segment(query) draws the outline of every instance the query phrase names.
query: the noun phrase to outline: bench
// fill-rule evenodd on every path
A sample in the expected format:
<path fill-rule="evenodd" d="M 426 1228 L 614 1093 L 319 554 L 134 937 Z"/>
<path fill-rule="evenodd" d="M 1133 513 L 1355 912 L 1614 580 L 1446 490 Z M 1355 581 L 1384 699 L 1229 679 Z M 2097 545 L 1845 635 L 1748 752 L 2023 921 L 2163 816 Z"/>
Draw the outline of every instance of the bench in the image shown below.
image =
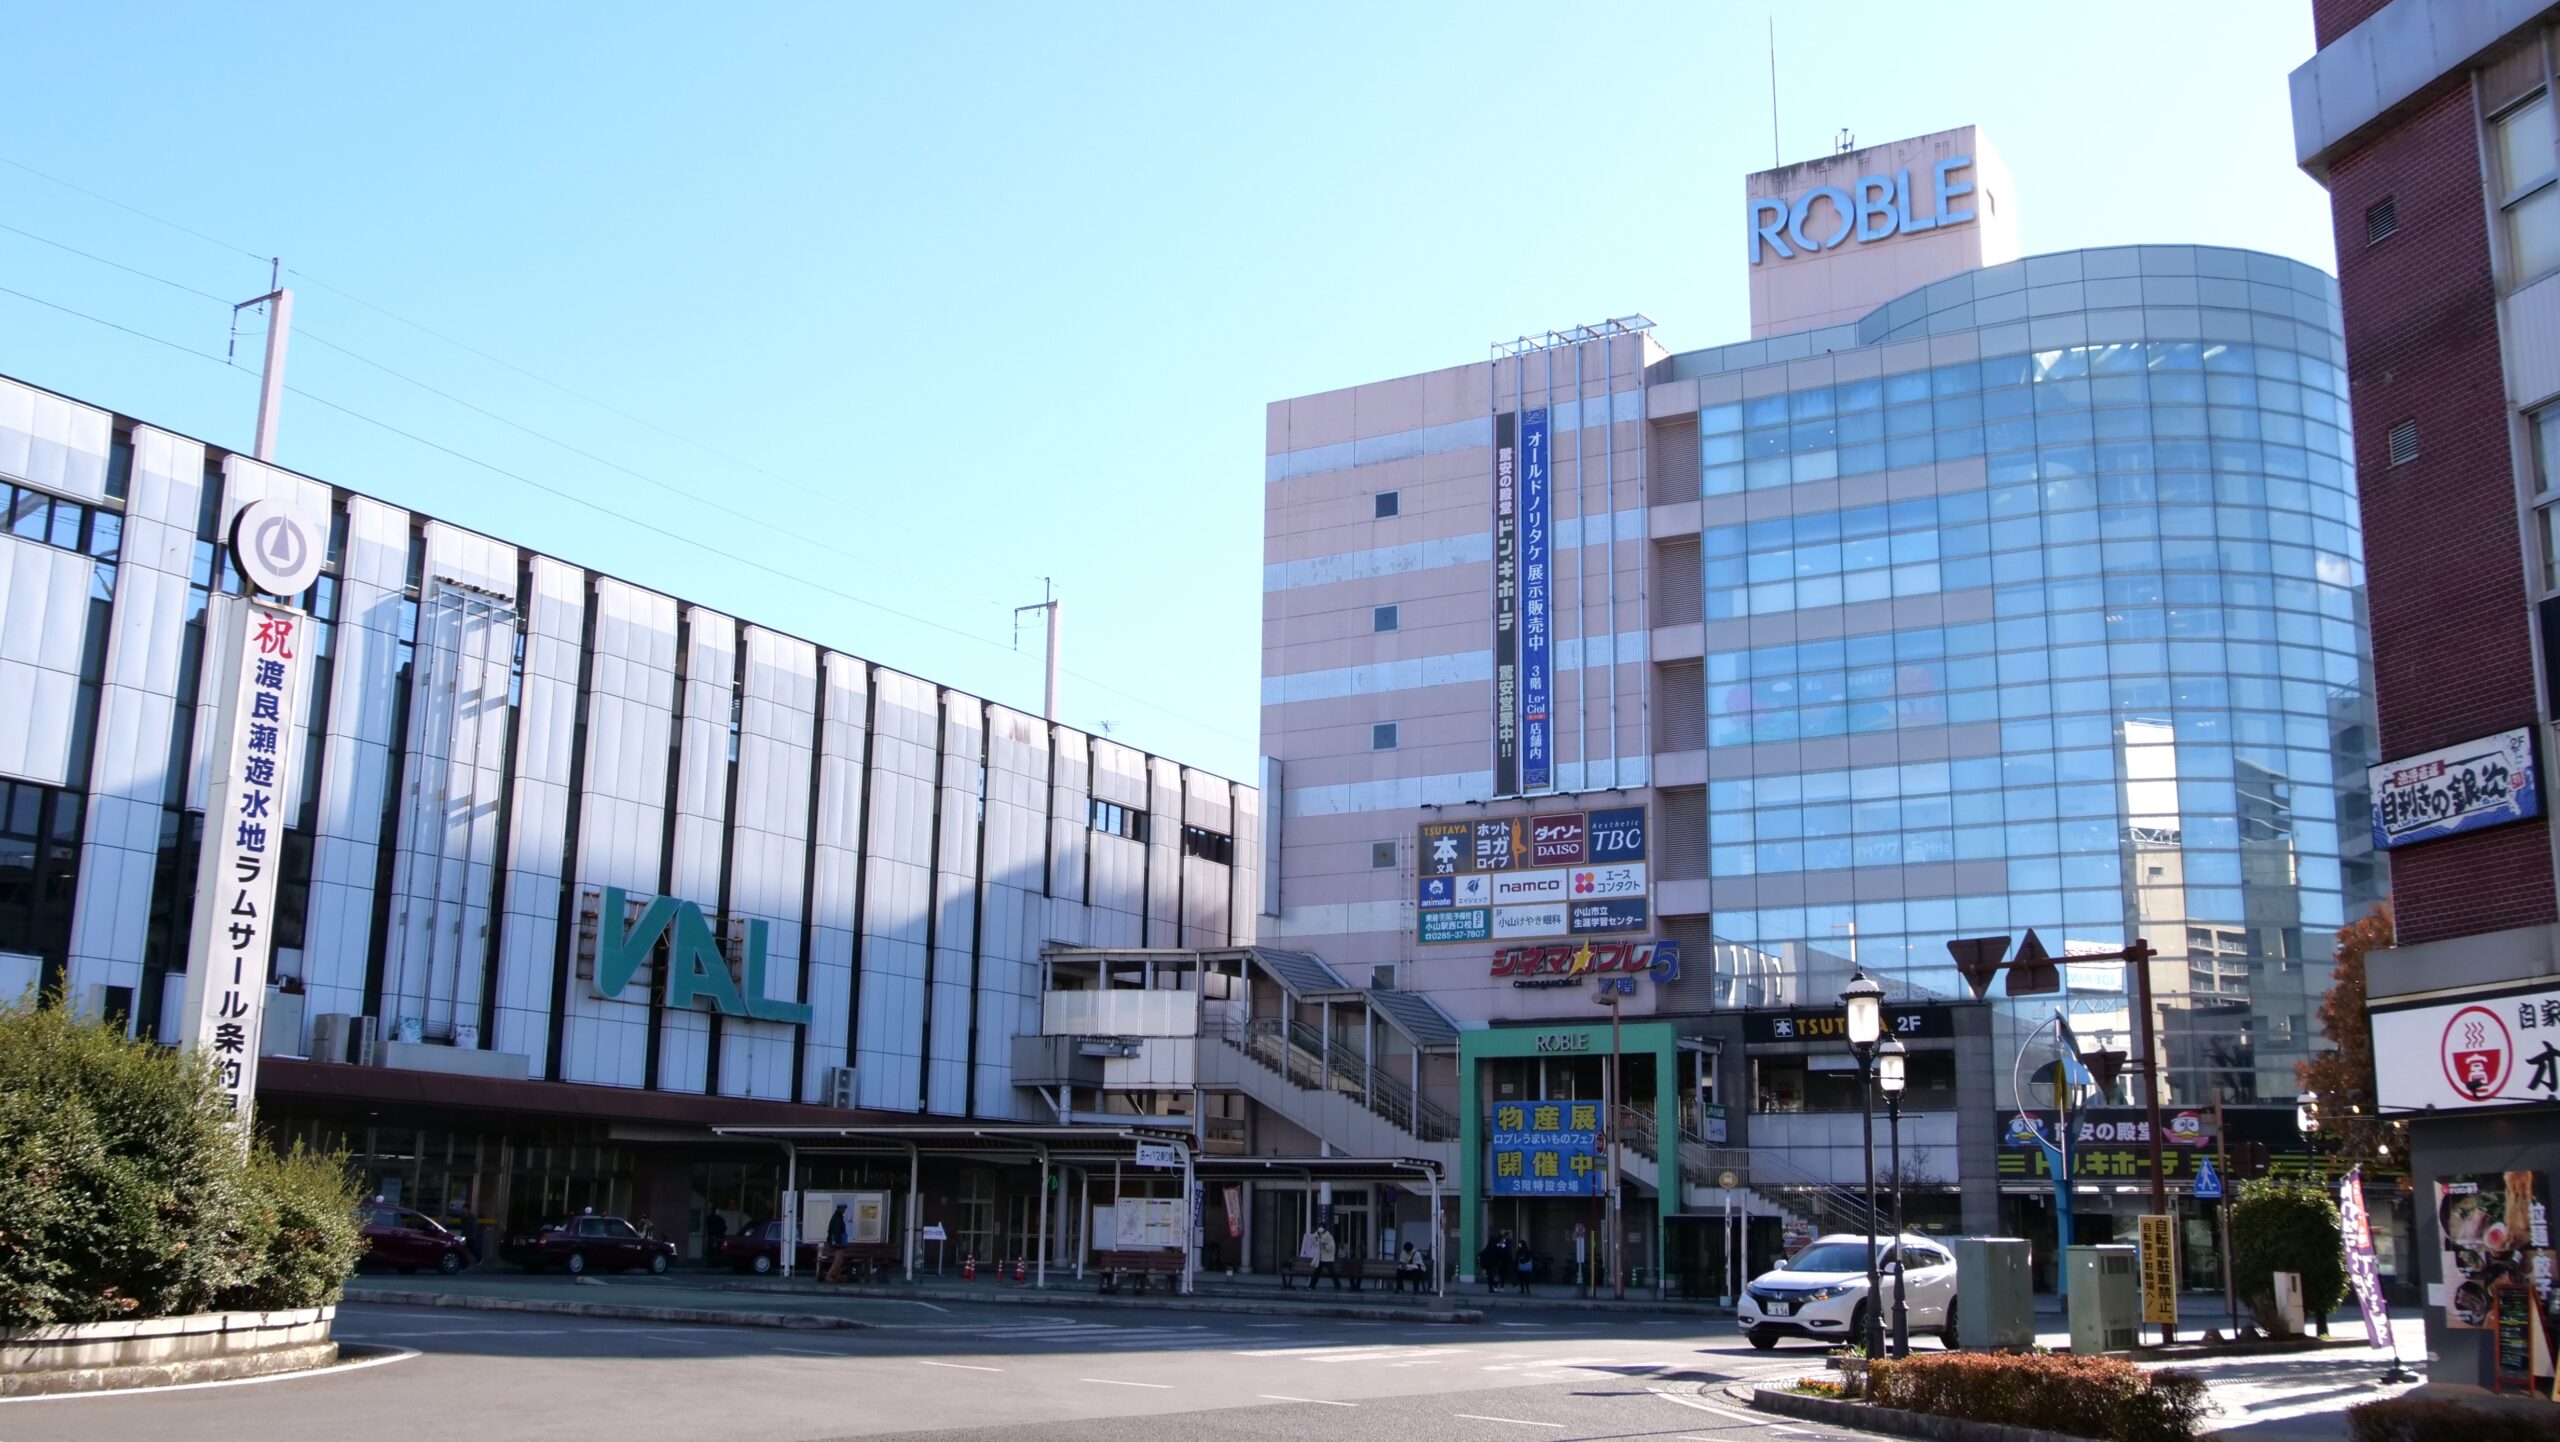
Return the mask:
<path fill-rule="evenodd" d="M 1093 1252 L 1087 1260 L 1087 1269 L 1097 1277 L 1099 1290 L 1104 1293 L 1117 1293 L 1126 1288 L 1142 1294 L 1150 1290 L 1151 1281 L 1160 1283 L 1164 1291 L 1178 1290 L 1184 1261 L 1180 1253 L 1161 1250 L 1110 1250 Z"/>
<path fill-rule="evenodd" d="M 823 1248 L 817 1279 L 822 1282 L 835 1283 L 886 1281 L 902 1264 L 898 1251 L 888 1243 L 856 1243 L 833 1248 Z"/>
<path fill-rule="evenodd" d="M 1355 1291 L 1363 1290 L 1365 1283 L 1373 1281 L 1393 1287 L 1397 1280 L 1397 1264 L 1392 1258 L 1338 1258 L 1334 1265 L 1335 1272 Z M 1316 1279 L 1316 1265 L 1295 1257 L 1284 1260 L 1279 1270 L 1283 1290 L 1291 1290 L 1291 1278 L 1305 1278 L 1312 1292 Z"/>

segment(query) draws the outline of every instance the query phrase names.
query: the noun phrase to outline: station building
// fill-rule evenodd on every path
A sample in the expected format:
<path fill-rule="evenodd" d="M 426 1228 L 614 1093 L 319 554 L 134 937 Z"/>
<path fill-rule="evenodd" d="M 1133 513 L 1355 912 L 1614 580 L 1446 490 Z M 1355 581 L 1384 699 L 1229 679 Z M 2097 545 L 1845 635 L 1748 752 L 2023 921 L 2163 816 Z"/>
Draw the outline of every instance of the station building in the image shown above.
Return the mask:
<path fill-rule="evenodd" d="M 1252 940 L 1260 827 L 1256 789 L 471 529 L 11 380 L 0 384 L 0 994 L 40 989 L 152 1038 L 179 1039 L 222 653 L 248 589 L 225 539 L 244 505 L 280 501 L 328 539 L 318 580 L 290 600 L 308 614 L 312 655 L 273 808 L 279 881 L 256 1103 L 268 1132 L 347 1149 L 386 1198 L 494 1230 L 590 1207 L 650 1222 L 697 1256 L 714 1236 L 773 1218 L 790 1169 L 772 1140 L 720 1140 L 710 1127 L 1068 1120 L 1014 1073 L 1016 1038 L 1040 1034 L 1044 945 L 1226 949 Z M 1027 1254 L 1037 1199 L 1022 1167 L 949 1164 L 934 1168 L 919 1203 L 958 1257 Z M 670 1001 L 670 953 L 635 933 L 649 917 L 716 936 L 729 977 Z M 909 1164 L 839 1158 L 800 1167 L 801 1186 L 908 1185 Z M 1184 1087 L 1161 1125 L 1201 1130 Z M 636 948 L 649 960 L 600 970 L 597 953 Z"/>
<path fill-rule="evenodd" d="M 1462 1270 L 1502 1230 L 1562 1264 L 1594 1221 L 1594 1108 L 1618 1029 L 1628 1261 L 1702 1294 L 1805 1231 L 1850 1228 L 1863 1169 L 1856 1066 L 1840 1039 L 1838 993 L 1855 968 L 1879 979 L 1914 1057 L 1899 1129 L 1915 1225 L 2051 1238 L 2051 1185 L 2009 1122 L 2053 1103 L 2058 1004 L 2084 1046 L 2135 1047 L 2126 967 L 2067 959 L 2150 941 L 2173 1187 L 2193 1182 L 2198 1119 L 2224 1103 L 2230 1140 L 2275 1142 L 2280 1167 L 2308 1163 L 2293 1129 L 2294 1066 L 2315 1044 L 2334 930 L 2384 895 L 2364 789 L 2374 750 L 2358 487 L 2335 283 L 2311 266 L 2245 250 L 2169 243 L 2025 254 L 2022 193 L 1986 137 L 1967 127 L 1752 174 L 1709 254 L 1749 275 L 1750 336 L 1677 351 L 1643 315 L 1522 337 L 1473 362 L 1274 402 L 1267 409 L 1263 675 L 1265 946 L 1313 950 L 1376 997 L 1445 1014 L 1461 1044 L 1418 1072 L 1421 1098 L 1456 1123 L 1464 1201 L 1448 1241 Z M 2078 1239 L 2129 1234 L 2149 1188 L 2138 1092 L 2123 1087 L 2087 1120 Z M 1973 1001 L 1946 943 L 2031 930 L 2064 965 L 2061 996 Z M 2209 1211 L 2184 1204 L 2190 1282 L 2219 1286 Z"/>

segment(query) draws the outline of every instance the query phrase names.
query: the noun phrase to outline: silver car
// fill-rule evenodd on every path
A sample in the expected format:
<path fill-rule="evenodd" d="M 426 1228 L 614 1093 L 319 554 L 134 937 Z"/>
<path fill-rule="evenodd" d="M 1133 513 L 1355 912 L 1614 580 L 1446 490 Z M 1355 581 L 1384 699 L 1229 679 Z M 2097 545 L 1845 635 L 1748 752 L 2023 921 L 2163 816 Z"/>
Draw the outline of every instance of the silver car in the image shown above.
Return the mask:
<path fill-rule="evenodd" d="M 1819 1237 L 1777 1268 L 1752 1280 L 1737 1307 L 1737 1325 L 1756 1349 L 1767 1350 L 1790 1336 L 1853 1346 L 1864 1341 L 1868 1306 L 1867 1239 L 1863 1234 L 1833 1234 Z M 1880 1320 L 1889 1330 L 1894 1292 L 1893 1269 L 1907 1264 L 1904 1285 L 1910 1332 L 1936 1332 L 1950 1351 L 1955 1347 L 1956 1267 L 1952 1253 L 1932 1239 L 1907 1234 L 1877 1239 L 1878 1267 L 1882 1291 Z"/>

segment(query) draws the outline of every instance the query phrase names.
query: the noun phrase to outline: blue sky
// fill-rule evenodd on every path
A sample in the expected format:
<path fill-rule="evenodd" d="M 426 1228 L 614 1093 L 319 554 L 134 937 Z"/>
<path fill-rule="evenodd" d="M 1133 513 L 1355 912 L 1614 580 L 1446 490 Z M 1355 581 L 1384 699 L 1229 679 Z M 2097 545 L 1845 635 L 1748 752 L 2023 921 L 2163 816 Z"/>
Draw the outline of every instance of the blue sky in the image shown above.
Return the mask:
<path fill-rule="evenodd" d="M 1054 575 L 1066 602 L 1064 720 L 1242 778 L 1257 749 L 1262 410 L 1271 399 L 1481 359 L 1490 340 L 1642 310 L 1674 350 L 1746 338 L 1740 178 L 1771 161 L 1765 7 L 538 5 L 400 7 L 51 3 L 0 18 L 0 286 L 176 344 L 182 351 L 0 293 L 0 372 L 235 448 L 251 440 L 256 338 L 224 369 L 228 303 L 266 290 L 265 256 L 283 256 L 298 304 L 281 463 L 1028 710 L 1040 704 L 1037 633 L 1011 651 L 1011 613 Z M 2304 0 L 2232 5 L 1801 4 L 1776 11 L 1784 158 L 1824 154 L 1841 126 L 1866 143 L 1978 122 L 2010 163 L 2029 252 L 2138 241 L 2230 243 L 2334 266 L 2324 195 L 2293 168 L 2284 76 L 2312 47 Z M 24 166 L 204 234 L 188 235 L 20 169 Z"/>

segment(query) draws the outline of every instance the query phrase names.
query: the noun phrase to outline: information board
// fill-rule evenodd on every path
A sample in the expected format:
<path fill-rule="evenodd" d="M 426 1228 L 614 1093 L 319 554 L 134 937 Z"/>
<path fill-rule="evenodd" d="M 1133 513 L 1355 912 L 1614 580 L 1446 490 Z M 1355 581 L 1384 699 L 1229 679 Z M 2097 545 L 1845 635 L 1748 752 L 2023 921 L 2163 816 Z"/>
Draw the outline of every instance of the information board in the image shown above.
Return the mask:
<path fill-rule="evenodd" d="M 2145 1214 L 2139 1218 L 2139 1250 L 2144 1322 L 2175 1326 L 2177 1318 L 2177 1294 L 2178 1272 L 2175 1251 L 2175 1219 L 2167 1215 Z"/>
<path fill-rule="evenodd" d="M 1487 1196 L 1565 1196 L 1594 1194 L 1600 1183 L 1599 1153 L 1600 1104 L 1594 1101 L 1504 1103 L 1491 1108 Z"/>
<path fill-rule="evenodd" d="M 1639 934 L 1651 929 L 1648 818 L 1645 806 L 1423 823 L 1417 835 L 1416 932 L 1422 945 Z"/>

